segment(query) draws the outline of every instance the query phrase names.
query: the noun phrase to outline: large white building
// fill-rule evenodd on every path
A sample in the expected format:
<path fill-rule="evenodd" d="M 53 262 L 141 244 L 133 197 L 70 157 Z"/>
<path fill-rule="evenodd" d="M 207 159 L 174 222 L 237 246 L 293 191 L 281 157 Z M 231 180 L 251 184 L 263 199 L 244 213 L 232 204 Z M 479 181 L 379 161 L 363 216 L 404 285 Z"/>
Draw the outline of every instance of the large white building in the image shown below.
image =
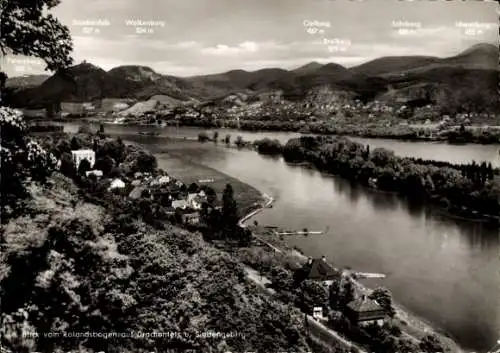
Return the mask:
<path fill-rule="evenodd" d="M 89 161 L 91 169 L 94 166 L 95 162 L 95 153 L 93 150 L 87 149 L 89 150 L 76 150 L 72 151 L 73 162 L 74 162 L 76 168 L 78 168 L 82 160 L 86 159 Z"/>

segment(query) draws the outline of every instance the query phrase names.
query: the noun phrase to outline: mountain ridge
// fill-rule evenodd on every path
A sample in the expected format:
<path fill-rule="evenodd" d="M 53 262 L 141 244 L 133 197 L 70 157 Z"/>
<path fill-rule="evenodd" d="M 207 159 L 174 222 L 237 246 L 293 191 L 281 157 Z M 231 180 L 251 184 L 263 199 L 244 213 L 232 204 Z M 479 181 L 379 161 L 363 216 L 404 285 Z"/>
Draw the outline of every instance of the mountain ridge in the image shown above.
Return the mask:
<path fill-rule="evenodd" d="M 15 79 L 7 79 L 7 86 L 11 88 L 11 99 L 15 107 L 39 108 L 56 101 L 82 102 L 105 98 L 132 98 L 140 100 L 147 100 L 156 95 L 169 96 L 178 101 L 201 100 L 210 100 L 241 92 L 249 94 L 258 94 L 273 91 L 281 91 L 286 100 L 300 100 L 305 98 L 308 94 L 326 87 L 334 91 L 350 92 L 356 97 L 366 101 L 386 96 L 390 87 L 400 87 L 406 89 L 415 85 L 433 84 L 433 90 L 439 90 L 439 85 L 443 86 L 443 90 L 459 90 L 458 95 L 467 101 L 471 96 L 475 101 L 480 93 L 491 99 L 496 92 L 495 84 L 498 80 L 498 49 L 493 44 L 479 43 L 453 56 L 445 58 L 429 56 L 393 56 L 378 58 L 357 66 L 348 68 L 336 63 L 321 64 L 313 61 L 292 70 L 277 68 L 265 68 L 253 71 L 249 71 L 238 69 L 216 74 L 180 77 L 161 74 L 149 67 L 141 65 L 129 65 L 119 66 L 107 71 L 88 63 L 79 64 L 53 75 L 38 85 L 28 83 L 29 79 L 21 80 L 25 87 L 16 87 L 13 83 Z M 483 83 L 473 81 L 476 74 L 487 80 Z M 467 88 L 474 91 L 468 95 Z"/>

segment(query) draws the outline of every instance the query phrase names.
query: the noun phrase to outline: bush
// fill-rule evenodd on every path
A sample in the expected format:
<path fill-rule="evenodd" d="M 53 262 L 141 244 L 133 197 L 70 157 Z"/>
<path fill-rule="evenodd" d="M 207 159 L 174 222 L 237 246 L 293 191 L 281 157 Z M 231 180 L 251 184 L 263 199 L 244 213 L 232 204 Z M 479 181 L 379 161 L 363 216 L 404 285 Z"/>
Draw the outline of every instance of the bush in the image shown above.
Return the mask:
<path fill-rule="evenodd" d="M 198 135 L 198 141 L 201 142 L 205 142 L 211 139 L 209 137 L 206 132 L 200 132 Z"/>
<path fill-rule="evenodd" d="M 444 348 L 436 336 L 432 335 L 428 335 L 423 338 L 419 344 L 419 348 L 424 352 L 432 353 L 441 352 L 445 352 Z"/>
<path fill-rule="evenodd" d="M 108 175 L 111 171 L 115 165 L 114 161 L 110 156 L 106 155 L 104 156 L 96 159 L 96 163 L 95 164 L 94 169 L 103 171 L 103 175 Z"/>
<path fill-rule="evenodd" d="M 143 152 L 144 153 L 140 153 L 136 160 L 134 164 L 134 171 L 145 172 L 153 172 L 157 167 L 157 161 L 156 157 L 151 154 Z"/>
<path fill-rule="evenodd" d="M 263 138 L 265 139 L 255 141 L 254 144 L 257 148 L 258 152 L 262 154 L 277 155 L 281 153 L 282 151 L 282 146 L 278 139 L 272 140 L 268 138 Z"/>
<path fill-rule="evenodd" d="M 27 128 L 22 115 L 20 111 L 4 107 L 0 107 L 0 122 L 1 142 L 0 149 L 1 181 L 3 193 L 2 198 L 2 216 L 7 217 L 12 210 L 16 208 L 17 201 L 27 196 L 24 183 L 29 180 L 40 182 L 45 182 L 47 178 L 57 166 L 57 160 L 55 156 L 44 149 L 36 142 L 27 137 Z"/>

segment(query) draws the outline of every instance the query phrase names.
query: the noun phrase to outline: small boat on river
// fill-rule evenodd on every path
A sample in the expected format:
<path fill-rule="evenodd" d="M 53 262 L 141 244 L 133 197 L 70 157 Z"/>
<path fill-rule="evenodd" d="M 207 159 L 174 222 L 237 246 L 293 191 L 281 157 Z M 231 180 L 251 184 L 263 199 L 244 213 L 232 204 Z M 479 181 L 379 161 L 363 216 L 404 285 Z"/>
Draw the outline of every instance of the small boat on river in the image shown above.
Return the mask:
<path fill-rule="evenodd" d="M 140 135 L 151 136 L 159 136 L 160 134 L 159 132 L 151 131 L 147 132 L 139 132 Z"/>

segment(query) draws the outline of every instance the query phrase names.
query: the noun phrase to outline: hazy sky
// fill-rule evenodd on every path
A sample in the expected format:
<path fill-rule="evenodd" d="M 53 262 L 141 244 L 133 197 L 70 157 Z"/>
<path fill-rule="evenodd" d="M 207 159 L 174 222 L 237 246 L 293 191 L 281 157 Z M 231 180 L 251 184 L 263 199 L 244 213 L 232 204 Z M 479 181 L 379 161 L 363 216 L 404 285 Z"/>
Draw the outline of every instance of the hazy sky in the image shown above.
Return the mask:
<path fill-rule="evenodd" d="M 71 31 L 74 42 L 74 58 L 76 63 L 86 60 L 107 70 L 120 65 L 147 65 L 161 73 L 182 76 L 222 72 L 233 69 L 255 70 L 265 67 L 295 68 L 312 61 L 337 63 L 349 67 L 383 56 L 400 55 L 428 55 L 444 57 L 454 55 L 476 43 L 486 42 L 498 45 L 498 3 L 472 0 L 461 1 L 427 0 L 407 1 L 391 0 L 169 0 L 64 0 L 53 12 Z M 126 24 L 126 20 L 156 21 L 156 25 L 139 28 Z M 311 34 L 304 25 L 304 21 L 329 23 L 331 27 L 311 26 L 319 32 Z M 32 63 L 25 63 L 24 71 L 40 71 L 39 67 Z M 460 28 L 457 22 L 476 23 L 476 27 Z M 84 26 L 81 21 L 101 21 L 102 25 Z M 9 75 L 16 75 L 11 61 L 6 64 Z M 410 23 L 405 27 L 394 28 L 398 21 Z M 17 61 L 17 75 L 21 72 Z"/>

